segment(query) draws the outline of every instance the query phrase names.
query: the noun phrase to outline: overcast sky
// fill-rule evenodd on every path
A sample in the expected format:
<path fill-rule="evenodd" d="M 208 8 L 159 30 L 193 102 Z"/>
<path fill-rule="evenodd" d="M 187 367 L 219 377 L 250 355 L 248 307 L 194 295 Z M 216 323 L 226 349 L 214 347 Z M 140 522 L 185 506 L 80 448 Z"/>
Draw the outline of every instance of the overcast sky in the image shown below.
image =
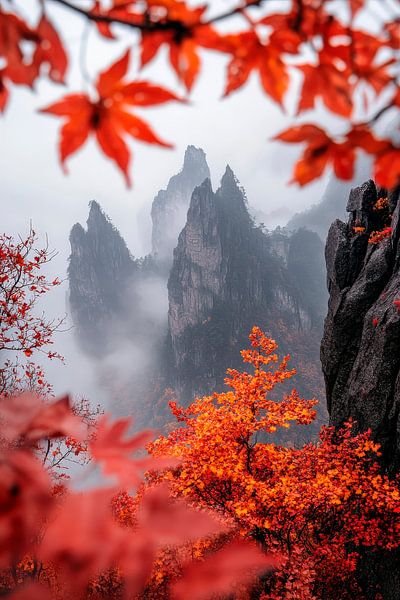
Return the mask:
<path fill-rule="evenodd" d="M 81 73 L 79 57 L 82 47 L 83 19 L 70 13 L 60 6 L 51 6 L 50 15 L 60 29 L 71 57 L 67 88 L 40 82 L 35 93 L 21 87 L 13 88 L 9 105 L 0 123 L 2 202 L 1 230 L 13 234 L 27 232 L 30 219 L 38 233 L 47 233 L 51 246 L 60 252 L 53 265 L 57 275 L 65 276 L 69 251 L 68 236 L 73 223 L 86 221 L 89 201 L 96 198 L 122 234 L 133 254 L 139 255 L 147 250 L 137 224 L 138 215 L 149 215 L 152 200 L 160 188 L 165 187 L 170 177 L 180 169 L 186 145 L 191 144 L 204 148 L 216 188 L 228 162 L 247 193 L 250 204 L 266 213 L 282 208 L 282 225 L 295 211 L 319 201 L 324 189 L 326 177 L 302 189 L 286 185 L 301 147 L 280 144 L 270 141 L 271 137 L 293 122 L 292 115 L 286 115 L 261 92 L 257 77 L 253 76 L 246 87 L 225 100 L 220 99 L 223 91 L 225 58 L 210 52 L 204 52 L 202 73 L 192 93 L 190 106 L 172 105 L 139 111 L 162 138 L 175 144 L 175 149 L 169 150 L 134 142 L 130 145 L 133 153 L 132 168 L 133 189 L 126 189 L 123 178 L 114 165 L 104 157 L 92 141 L 69 160 L 69 176 L 63 175 L 58 162 L 56 147 L 60 119 L 37 113 L 37 109 L 58 99 L 68 91 L 78 92 L 85 88 Z M 128 44 L 126 35 L 121 30 L 121 41 L 115 45 L 101 38 L 91 29 L 86 50 L 87 71 L 92 75 L 121 56 Z M 161 53 L 159 59 L 140 74 L 140 78 L 164 85 L 177 92 L 184 93 L 167 63 L 165 54 Z M 36 1 L 20 0 L 21 14 L 34 20 Z M 213 0 L 212 7 L 216 12 L 230 4 L 229 0 Z M 133 57 L 130 75 L 137 76 L 137 51 Z M 328 119 L 332 130 L 344 124 L 333 116 Z M 378 12 L 382 0 L 370 0 L 373 13 Z M 271 1 L 268 5 L 272 11 L 282 5 L 282 1 Z M 288 98 L 289 106 L 295 99 L 292 91 Z M 311 113 L 306 120 L 315 118 Z"/>
<path fill-rule="evenodd" d="M 68 253 L 67 235 L 74 222 L 86 220 L 88 201 L 96 198 L 122 233 L 133 253 L 138 255 L 144 250 L 137 229 L 137 215 L 149 214 L 152 200 L 158 190 L 166 185 L 170 176 L 179 170 L 186 145 L 191 144 L 202 147 L 206 152 L 213 177 L 213 185 L 217 186 L 226 164 L 230 164 L 247 193 L 250 204 L 267 213 L 281 207 L 283 221 L 300 208 L 318 201 L 326 184 L 323 179 L 302 189 L 287 185 L 294 162 L 302 148 L 270 141 L 271 137 L 293 122 L 292 114 L 286 115 L 261 92 L 257 76 L 253 76 L 247 86 L 225 100 L 220 100 L 223 89 L 225 58 L 210 52 L 203 52 L 203 69 L 188 106 L 173 104 L 140 111 L 162 138 L 175 144 L 175 149 L 169 150 L 134 142 L 130 144 L 133 154 L 132 166 L 133 190 L 126 189 L 123 178 L 114 165 L 103 156 L 92 140 L 69 160 L 69 176 L 63 175 L 58 162 L 56 147 L 60 119 L 37 113 L 37 109 L 59 98 L 67 91 L 80 91 L 88 86 L 82 80 L 79 57 L 82 53 L 82 33 L 85 26 L 84 20 L 59 6 L 48 3 L 51 9 L 50 14 L 60 30 L 71 57 L 71 65 L 67 79 L 67 88 L 40 82 L 35 93 L 21 87 L 13 89 L 9 106 L 1 122 L 1 153 L 0 174 L 2 183 L 3 229 L 11 232 L 24 231 L 31 218 L 38 231 L 46 231 L 54 248 L 59 249 L 64 261 Z M 88 72 L 92 75 L 121 56 L 128 44 L 126 31 L 117 29 L 121 41 L 116 44 L 99 37 L 94 29 L 90 29 L 85 55 Z M 165 54 L 161 53 L 160 58 L 145 69 L 139 76 L 183 93 L 167 62 Z M 15 3 L 22 7 L 21 13 L 34 21 L 36 0 L 25 0 Z M 231 4 L 231 0 L 212 0 L 212 11 L 217 12 Z M 342 119 L 331 116 L 328 121 L 332 130 L 343 128 Z M 271 12 L 286 4 L 285 0 L 273 0 L 267 3 Z M 137 52 L 134 51 L 130 75 L 137 77 Z M 370 0 L 373 15 L 378 10 L 383 0 Z M 288 105 L 293 107 L 294 95 L 294 90 L 288 96 Z M 238 16 L 233 27 L 244 26 Z M 311 113 L 306 115 L 306 121 L 319 116 Z"/>

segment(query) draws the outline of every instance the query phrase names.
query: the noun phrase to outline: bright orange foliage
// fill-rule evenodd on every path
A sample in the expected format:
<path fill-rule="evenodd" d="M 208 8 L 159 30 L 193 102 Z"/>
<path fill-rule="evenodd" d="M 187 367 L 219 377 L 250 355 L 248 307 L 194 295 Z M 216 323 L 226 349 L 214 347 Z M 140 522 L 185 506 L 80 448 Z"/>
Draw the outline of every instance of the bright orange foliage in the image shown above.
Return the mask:
<path fill-rule="evenodd" d="M 392 233 L 392 227 L 387 226 L 383 229 L 378 231 L 374 231 L 370 234 L 368 242 L 371 244 L 377 244 L 383 240 L 391 237 Z"/>
<path fill-rule="evenodd" d="M 254 368 L 251 373 L 228 370 L 227 385 L 231 390 L 197 399 L 187 409 L 179 408 L 172 402 L 172 411 L 183 426 L 150 444 L 150 451 L 155 457 L 168 455 L 181 459 L 181 465 L 158 474 L 155 479 L 166 479 L 172 484 L 175 495 L 184 497 L 197 506 L 212 508 L 234 523 L 243 537 L 255 539 L 264 548 L 284 556 L 282 566 L 259 586 L 258 597 L 266 599 L 356 598 L 362 596 L 354 575 L 358 560 L 365 549 L 396 548 L 400 543 L 400 504 L 399 481 L 391 481 L 382 473 L 376 461 L 379 456 L 379 446 L 372 441 L 368 432 L 353 437 L 351 422 L 341 432 L 328 427 L 322 430 L 319 443 L 310 443 L 302 448 L 284 447 L 274 441 L 278 431 L 293 424 L 309 424 L 315 416 L 315 400 L 302 400 L 295 391 L 278 402 L 269 398 L 275 386 L 295 373 L 287 368 L 288 356 L 280 362 L 276 353 L 277 344 L 255 326 L 250 336 L 252 349 L 242 352 L 243 360 Z"/>

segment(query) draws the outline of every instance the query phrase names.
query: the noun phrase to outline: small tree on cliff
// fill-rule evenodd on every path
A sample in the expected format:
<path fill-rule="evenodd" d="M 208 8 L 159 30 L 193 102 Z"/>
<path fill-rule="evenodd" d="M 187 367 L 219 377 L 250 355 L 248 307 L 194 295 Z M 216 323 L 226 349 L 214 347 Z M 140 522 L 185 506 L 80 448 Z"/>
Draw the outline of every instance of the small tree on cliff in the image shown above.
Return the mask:
<path fill-rule="evenodd" d="M 267 438 L 279 428 L 311 423 L 315 415 L 315 401 L 302 400 L 295 391 L 280 401 L 270 400 L 272 390 L 282 381 L 292 377 L 295 371 L 287 369 L 288 357 L 279 362 L 276 341 L 267 338 L 259 328 L 254 328 L 250 336 L 252 349 L 242 351 L 243 360 L 254 368 L 252 373 L 228 370 L 226 382 L 230 391 L 200 398 L 184 410 L 172 403 L 172 411 L 183 426 L 160 438 L 149 446 L 154 456 L 169 455 L 181 460 L 180 466 L 158 476 L 171 482 L 175 494 L 186 498 L 198 506 L 212 508 L 234 522 L 243 536 L 255 539 L 264 548 L 284 556 L 282 567 L 260 586 L 258 596 L 265 600 L 327 598 L 352 598 L 363 597 L 355 578 L 358 559 L 365 549 L 392 549 L 400 546 L 400 505 L 399 480 L 391 481 L 380 473 L 376 460 L 380 447 L 372 442 L 368 433 L 352 437 L 352 426 L 349 422 L 343 430 L 323 429 L 318 444 L 311 443 L 299 449 L 280 446 Z"/>

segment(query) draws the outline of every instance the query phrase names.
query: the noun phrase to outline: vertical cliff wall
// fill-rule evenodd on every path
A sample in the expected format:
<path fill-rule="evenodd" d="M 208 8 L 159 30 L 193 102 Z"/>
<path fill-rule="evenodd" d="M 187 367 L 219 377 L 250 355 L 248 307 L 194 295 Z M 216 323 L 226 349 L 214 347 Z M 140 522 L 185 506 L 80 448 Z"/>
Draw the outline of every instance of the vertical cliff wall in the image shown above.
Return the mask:
<path fill-rule="evenodd" d="M 329 294 L 329 307 L 321 349 L 321 358 L 326 384 L 326 391 L 331 423 L 338 426 L 350 417 L 354 419 L 359 430 L 371 429 L 375 439 L 382 444 L 384 466 L 391 472 L 400 469 L 400 302 L 400 218 L 399 190 L 389 193 L 377 189 L 371 180 L 351 191 L 347 207 L 349 218 L 348 224 L 338 220 L 334 222 L 329 231 L 326 247 L 326 257 Z M 371 232 L 384 228 L 389 222 L 391 226 L 390 235 L 376 244 L 368 243 Z"/>
<path fill-rule="evenodd" d="M 107 350 L 111 334 L 110 328 L 114 318 L 124 314 L 124 299 L 126 291 L 139 272 L 138 264 L 132 257 L 123 239 L 100 208 L 97 202 L 91 201 L 86 230 L 78 223 L 73 226 L 70 235 L 71 252 L 68 269 L 69 287 L 69 307 L 81 345 L 93 354 L 101 354 Z"/>

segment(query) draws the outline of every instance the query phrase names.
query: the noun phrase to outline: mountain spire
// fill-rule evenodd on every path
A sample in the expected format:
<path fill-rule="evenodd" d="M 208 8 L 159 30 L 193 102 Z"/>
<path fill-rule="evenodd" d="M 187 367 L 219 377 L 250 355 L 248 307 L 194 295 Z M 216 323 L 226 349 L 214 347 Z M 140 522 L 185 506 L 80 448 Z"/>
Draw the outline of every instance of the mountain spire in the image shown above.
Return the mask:
<path fill-rule="evenodd" d="M 161 261 L 168 265 L 172 263 L 173 250 L 176 246 L 179 234 L 185 224 L 187 212 L 193 190 L 205 180 L 210 177 L 210 173 L 205 154 L 203 150 L 190 144 L 186 150 L 182 168 L 179 173 L 175 175 L 170 179 L 166 189 L 159 192 L 152 203 L 151 215 L 153 224 L 152 235 L 152 253 Z"/>

